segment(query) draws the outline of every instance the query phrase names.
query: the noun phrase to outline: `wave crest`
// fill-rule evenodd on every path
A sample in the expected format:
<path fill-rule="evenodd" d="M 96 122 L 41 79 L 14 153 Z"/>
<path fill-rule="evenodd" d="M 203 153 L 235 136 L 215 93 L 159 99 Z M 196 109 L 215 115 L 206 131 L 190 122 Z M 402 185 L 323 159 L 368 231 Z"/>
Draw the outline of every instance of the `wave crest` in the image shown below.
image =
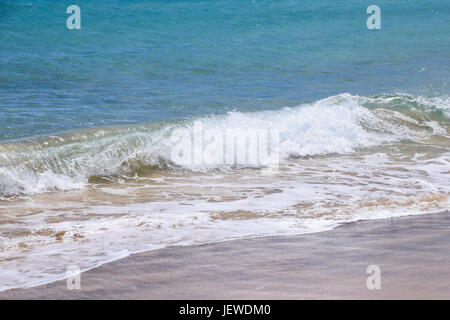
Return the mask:
<path fill-rule="evenodd" d="M 384 95 L 372 97 L 363 97 L 346 94 L 341 94 L 292 108 L 288 107 L 278 110 L 248 113 L 234 112 L 178 122 L 153 124 L 127 127 L 107 127 L 81 130 L 50 136 L 0 144 L 0 192 L 3 196 L 39 193 L 47 191 L 81 188 L 94 176 L 107 176 L 121 174 L 136 174 L 142 167 L 155 166 L 161 168 L 174 170 L 180 166 L 173 161 L 172 149 L 181 142 L 172 139 L 175 130 L 184 129 L 192 133 L 195 121 L 201 121 L 204 130 L 214 129 L 224 133 L 229 128 L 244 129 L 276 129 L 279 134 L 279 161 L 287 161 L 291 157 L 299 157 L 348 153 L 383 144 L 405 141 L 422 141 L 434 135 L 447 136 L 448 125 L 449 97 L 415 97 L 404 95 Z M 217 163 L 212 165 L 187 164 L 183 165 L 184 169 L 194 170 L 217 169 L 230 169 L 234 165 L 225 163 Z"/>

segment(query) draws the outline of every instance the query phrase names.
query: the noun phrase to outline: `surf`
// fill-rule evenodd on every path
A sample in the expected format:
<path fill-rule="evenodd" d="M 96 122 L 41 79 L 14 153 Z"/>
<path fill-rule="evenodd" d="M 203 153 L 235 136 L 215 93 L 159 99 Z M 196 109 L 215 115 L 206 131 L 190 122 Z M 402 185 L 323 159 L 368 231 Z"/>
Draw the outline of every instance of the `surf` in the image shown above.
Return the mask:
<path fill-rule="evenodd" d="M 402 95 L 383 95 L 368 97 L 342 94 L 295 107 L 257 112 L 229 112 L 224 115 L 213 115 L 180 121 L 153 123 L 145 125 L 103 127 L 71 131 L 53 135 L 0 144 L 0 194 L 4 196 L 30 195 L 43 192 L 83 188 L 93 177 L 132 176 L 148 168 L 177 171 L 182 170 L 198 171 L 213 170 L 227 170 L 245 167 L 261 168 L 268 165 L 264 163 L 239 163 L 233 156 L 231 160 L 208 163 L 202 159 L 198 161 L 173 161 L 177 148 L 185 150 L 190 157 L 199 151 L 202 156 L 209 148 L 219 151 L 226 156 L 227 152 L 222 139 L 208 140 L 203 134 L 195 141 L 195 124 L 200 124 L 205 132 L 212 131 L 225 138 L 227 130 L 277 131 L 277 155 L 282 163 L 298 157 L 332 156 L 338 154 L 348 154 L 386 144 L 413 142 L 424 144 L 436 144 L 437 148 L 448 148 L 449 108 L 448 97 L 427 98 Z M 252 141 L 243 136 L 244 159 L 252 149 Z M 184 135 L 183 139 L 173 139 L 181 129 Z"/>

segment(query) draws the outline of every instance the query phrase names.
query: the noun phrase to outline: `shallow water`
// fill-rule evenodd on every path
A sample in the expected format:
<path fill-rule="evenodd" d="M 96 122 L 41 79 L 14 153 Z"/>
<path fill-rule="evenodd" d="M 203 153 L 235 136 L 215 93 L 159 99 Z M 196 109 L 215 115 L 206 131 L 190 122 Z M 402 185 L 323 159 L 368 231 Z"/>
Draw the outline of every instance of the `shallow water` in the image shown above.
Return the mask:
<path fill-rule="evenodd" d="M 422 97 L 396 96 L 361 97 L 344 94 L 294 108 L 253 113 L 234 112 L 224 116 L 212 116 L 172 124 L 91 129 L 25 141 L 2 144 L 2 187 L 3 199 L 0 203 L 0 229 L 4 248 L 0 255 L 3 288 L 35 284 L 62 278 L 66 266 L 75 264 L 84 269 L 137 252 L 173 245 L 188 245 L 257 236 L 307 233 L 328 230 L 345 222 L 448 210 L 449 202 L 450 150 L 449 119 L 446 112 Z M 246 124 L 248 128 L 277 129 L 279 141 L 277 166 L 269 167 L 255 163 L 226 163 L 225 159 L 216 163 L 188 162 L 182 166 L 173 162 L 171 151 L 182 142 L 193 148 L 189 142 L 194 137 L 195 123 L 201 123 L 203 131 L 213 128 L 226 135 L 226 129 Z M 193 134 L 186 141 L 173 140 L 171 134 L 180 127 Z M 201 147 L 215 146 L 217 151 L 225 147 L 221 139 L 213 139 Z M 250 135 L 244 150 L 248 162 L 250 151 Z"/>
<path fill-rule="evenodd" d="M 444 31 L 450 21 L 447 1 L 424 4 L 418 1 L 381 1 L 383 28 L 375 32 L 365 29 L 365 3 L 350 0 L 344 4 L 310 1 L 283 1 L 155 1 L 79 2 L 82 12 L 82 30 L 65 30 L 65 3 L 45 1 L 1 1 L 0 36 L 3 44 L 0 53 L 0 289 L 33 285 L 61 279 L 70 264 L 86 269 L 133 253 L 173 245 L 188 245 L 255 236 L 297 234 L 328 230 L 346 222 L 449 210 L 450 176 L 450 101 L 448 88 L 450 39 Z M 232 131 L 235 135 L 230 146 L 227 139 Z"/>

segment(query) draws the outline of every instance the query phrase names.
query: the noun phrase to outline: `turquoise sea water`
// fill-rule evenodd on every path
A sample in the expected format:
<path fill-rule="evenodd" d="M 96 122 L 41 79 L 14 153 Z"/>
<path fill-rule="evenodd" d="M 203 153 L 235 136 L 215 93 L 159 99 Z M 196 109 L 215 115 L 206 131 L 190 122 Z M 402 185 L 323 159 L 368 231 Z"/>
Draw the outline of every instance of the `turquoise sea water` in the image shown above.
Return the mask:
<path fill-rule="evenodd" d="M 17 1 L 1 0 L 0 5 L 0 140 L 15 139 L 53 133 L 69 129 L 116 124 L 145 123 L 202 114 L 221 113 L 231 110 L 262 110 L 293 106 L 345 92 L 360 95 L 372 95 L 382 93 L 400 93 L 435 95 L 447 94 L 450 75 L 450 3 L 445 0 L 425 2 L 419 0 L 375 1 L 381 9 L 382 30 L 366 29 L 367 9 L 371 2 L 357 0 L 345 1 L 288 0 L 274 1 L 242 1 L 222 0 L 186 1 L 75 1 L 81 8 L 81 30 L 67 30 L 66 25 L 68 1 Z"/>
<path fill-rule="evenodd" d="M 194 245 L 248 237 L 301 234 L 324 231 L 354 221 L 450 210 L 450 4 L 449 0 L 423 1 L 416 0 L 378 1 L 285 0 L 125 1 L 0 1 L 0 290 L 41 284 L 65 278 L 68 265 L 85 270 L 134 253 L 176 245 Z M 81 30 L 66 29 L 66 9 L 71 3 L 81 7 Z M 366 29 L 366 8 L 373 3 L 381 8 L 381 30 Z M 270 150 L 270 162 L 261 161 L 260 152 Z M 182 153 L 191 162 L 176 161 Z"/>

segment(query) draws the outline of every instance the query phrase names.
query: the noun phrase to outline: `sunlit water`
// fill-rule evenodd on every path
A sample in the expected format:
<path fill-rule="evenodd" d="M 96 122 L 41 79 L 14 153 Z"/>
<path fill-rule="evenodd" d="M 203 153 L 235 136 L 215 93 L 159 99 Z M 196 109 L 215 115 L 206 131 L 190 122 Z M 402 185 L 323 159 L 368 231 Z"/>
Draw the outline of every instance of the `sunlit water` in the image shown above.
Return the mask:
<path fill-rule="evenodd" d="M 450 101 L 448 87 L 450 58 L 448 28 L 450 20 L 447 0 L 424 4 L 420 1 L 381 1 L 383 29 L 370 32 L 365 26 L 367 4 L 355 0 L 340 4 L 330 1 L 285 1 L 155 1 L 79 2 L 82 12 L 82 30 L 65 30 L 66 3 L 45 1 L 2 1 L 0 5 L 0 251 L 0 289 L 34 285 L 64 278 L 67 267 L 74 264 L 85 270 L 129 254 L 174 245 L 188 245 L 259 236 L 301 234 L 328 230 L 346 222 L 449 210 L 450 183 Z M 276 167 L 219 163 L 174 164 L 172 150 L 181 142 L 171 139 L 178 129 L 192 130 L 197 122 L 206 130 L 248 129 L 275 130 L 279 135 L 278 160 Z"/>

